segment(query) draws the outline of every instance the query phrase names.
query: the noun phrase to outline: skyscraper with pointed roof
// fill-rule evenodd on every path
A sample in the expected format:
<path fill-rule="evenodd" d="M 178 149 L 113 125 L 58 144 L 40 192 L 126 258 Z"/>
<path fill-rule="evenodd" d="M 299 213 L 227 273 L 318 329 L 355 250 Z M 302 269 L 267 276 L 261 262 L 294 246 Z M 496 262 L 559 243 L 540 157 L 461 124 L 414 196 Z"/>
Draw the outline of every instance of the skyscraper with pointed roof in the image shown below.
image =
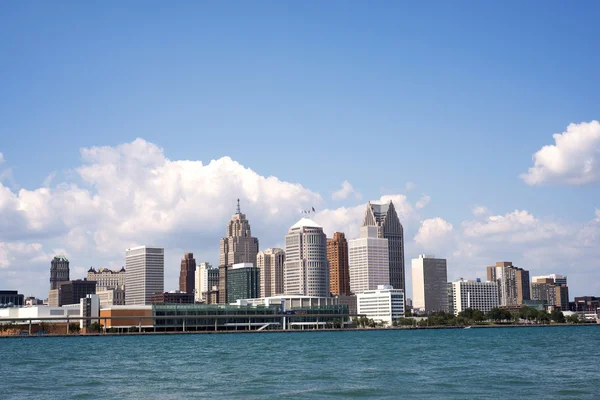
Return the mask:
<path fill-rule="evenodd" d="M 303 218 L 292 226 L 285 238 L 285 251 L 286 257 L 284 267 L 284 293 L 289 294 L 322 297 L 329 297 L 329 267 L 327 257 L 327 239 L 322 227 L 308 218 Z"/>
<path fill-rule="evenodd" d="M 388 203 L 380 204 L 373 202 L 368 202 L 364 218 L 361 227 L 368 226 L 376 226 L 378 231 L 378 237 L 388 239 L 389 266 L 390 282 L 394 289 L 402 289 L 405 293 L 405 275 L 404 252 L 403 227 L 399 219 L 392 201 Z"/>

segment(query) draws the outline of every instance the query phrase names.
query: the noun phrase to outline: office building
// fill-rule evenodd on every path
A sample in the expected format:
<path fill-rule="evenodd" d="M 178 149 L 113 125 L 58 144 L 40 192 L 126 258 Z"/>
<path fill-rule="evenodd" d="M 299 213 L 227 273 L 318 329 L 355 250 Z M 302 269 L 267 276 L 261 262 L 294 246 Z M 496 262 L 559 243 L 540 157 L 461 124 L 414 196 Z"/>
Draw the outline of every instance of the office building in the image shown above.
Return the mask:
<path fill-rule="evenodd" d="M 592 296 L 583 296 L 579 297 L 575 297 L 573 302 L 570 303 L 570 310 L 576 312 L 595 312 L 600 309 L 600 297 Z"/>
<path fill-rule="evenodd" d="M 367 290 L 356 295 L 357 303 L 357 308 L 358 314 L 363 314 L 368 318 L 378 322 L 386 322 L 391 325 L 393 321 L 396 321 L 405 316 L 404 301 L 404 292 L 400 289 L 395 289 L 390 285 L 380 285 L 374 290 Z"/>
<path fill-rule="evenodd" d="M 125 286 L 126 272 L 125 268 L 123 267 L 119 270 L 111 270 L 107 268 L 101 268 L 97 271 L 91 266 L 87 273 L 87 281 L 96 281 L 96 292 L 112 289 L 119 288 L 124 289 Z"/>
<path fill-rule="evenodd" d="M 448 297 L 447 268 L 447 264 L 445 259 L 438 259 L 434 256 L 422 255 L 417 258 L 412 260 L 412 269 L 413 309 L 426 313 L 443 311 L 444 312 L 449 312 Z"/>
<path fill-rule="evenodd" d="M 213 286 L 218 286 L 219 272 L 218 268 L 214 267 L 208 262 L 203 262 L 198 264 L 196 269 L 195 276 L 195 299 L 198 303 L 206 300 L 203 294 L 213 289 Z"/>
<path fill-rule="evenodd" d="M 0 290 L 0 307 L 14 306 L 17 307 L 24 306 L 25 299 L 23 294 L 19 294 L 18 291 L 6 290 Z"/>
<path fill-rule="evenodd" d="M 289 295 L 301 295 L 317 297 L 329 297 L 329 270 L 326 251 L 326 237 L 321 226 L 307 218 L 303 218 L 290 228 L 285 238 L 285 251 L 286 255 L 284 271 L 284 294 Z"/>
<path fill-rule="evenodd" d="M 343 232 L 335 232 L 332 239 L 327 238 L 327 258 L 329 263 L 330 279 L 330 291 L 333 295 L 344 296 L 350 295 L 349 261 L 348 243 Z"/>
<path fill-rule="evenodd" d="M 457 315 L 461 312 L 467 309 L 476 309 L 485 313 L 494 308 L 499 306 L 498 299 L 498 285 L 496 281 L 481 282 L 479 279 L 475 281 L 471 280 L 465 280 L 462 279 L 452 282 L 453 294 L 453 301 L 454 314 Z"/>
<path fill-rule="evenodd" d="M 499 306 L 511 306 L 523 304 L 523 300 L 530 300 L 530 286 L 529 271 L 519 268 L 513 266 L 511 262 L 497 262 L 495 266 L 487 266 L 487 280 L 496 282 L 498 286 Z"/>
<path fill-rule="evenodd" d="M 179 281 L 179 289 L 181 292 L 193 294 L 195 293 L 195 282 L 196 262 L 193 256 L 193 253 L 186 253 L 181 261 L 181 265 Z"/>
<path fill-rule="evenodd" d="M 564 283 L 557 283 L 552 275 L 547 276 L 537 276 L 532 279 L 531 286 L 531 300 L 540 301 L 544 301 L 548 305 L 565 311 L 569 309 L 568 292 L 568 286 Z M 559 275 L 559 282 L 566 282 L 566 277 Z"/>
<path fill-rule="evenodd" d="M 156 293 L 152 294 L 150 300 L 151 304 L 194 304 L 194 293 L 188 293 L 178 290 L 166 292 L 160 293 Z"/>
<path fill-rule="evenodd" d="M 99 299 L 101 307 L 106 307 L 114 305 L 125 305 L 125 293 L 124 286 L 120 287 L 110 288 L 100 290 L 96 290 L 96 294 Z"/>
<path fill-rule="evenodd" d="M 558 285 L 567 285 L 567 276 L 563 275 L 555 274 L 548 274 L 550 275 L 535 276 L 531 277 L 531 282 L 534 282 L 540 279 L 549 278 L 547 279 L 552 279 L 553 282 Z"/>
<path fill-rule="evenodd" d="M 255 267 L 252 263 L 240 263 L 234 265 L 227 269 L 227 298 L 226 300 L 228 304 L 235 302 L 239 299 L 258 298 L 260 293 L 259 286 L 259 269 Z"/>
<path fill-rule="evenodd" d="M 392 201 L 386 204 L 380 204 L 373 202 L 368 202 L 362 226 L 374 226 L 378 228 L 377 233 L 379 238 L 384 238 L 388 240 L 389 270 L 389 284 L 396 289 L 402 289 L 405 294 L 405 272 L 403 227 L 399 219 Z"/>
<path fill-rule="evenodd" d="M 55 256 L 51 262 L 50 277 L 50 290 L 58 289 L 58 282 L 64 282 L 69 281 L 69 260 L 65 256 L 59 255 L 60 256 Z"/>
<path fill-rule="evenodd" d="M 132 248 L 126 250 L 126 305 L 150 305 L 151 295 L 155 293 L 164 293 L 164 248 L 145 246 L 140 246 Z"/>
<path fill-rule="evenodd" d="M 389 240 L 378 236 L 378 228 L 373 226 L 364 226 L 360 228 L 360 238 L 348 241 L 349 255 L 349 265 L 350 291 L 355 294 L 377 289 L 379 285 L 390 286 L 389 259 Z"/>
<path fill-rule="evenodd" d="M 270 248 L 257 253 L 257 268 L 259 269 L 260 283 L 260 297 L 268 297 L 283 294 L 284 290 L 284 273 L 285 253 L 283 249 L 275 248 Z"/>
<path fill-rule="evenodd" d="M 62 282 L 57 282 L 58 288 L 50 291 L 49 300 L 49 306 L 54 307 L 60 307 L 73 304 L 79 304 L 81 299 L 86 297 L 87 295 L 96 293 L 96 281 L 89 281 L 85 279 L 83 280 L 78 280 Z"/>
<path fill-rule="evenodd" d="M 220 240 L 220 251 L 219 266 L 223 265 L 228 267 L 238 263 L 251 263 L 256 267 L 256 257 L 259 250 L 259 243 L 257 238 L 252 237 L 250 225 L 245 214 L 241 213 L 239 199 L 238 200 L 236 213 L 232 217 L 227 226 L 226 236 Z"/>

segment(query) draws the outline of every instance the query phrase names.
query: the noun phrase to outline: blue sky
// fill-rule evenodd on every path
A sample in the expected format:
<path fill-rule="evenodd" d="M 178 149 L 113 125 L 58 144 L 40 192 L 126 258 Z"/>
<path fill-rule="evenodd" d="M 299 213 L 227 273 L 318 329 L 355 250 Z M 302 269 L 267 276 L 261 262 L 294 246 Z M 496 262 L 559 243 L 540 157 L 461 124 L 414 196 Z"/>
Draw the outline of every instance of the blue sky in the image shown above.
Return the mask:
<path fill-rule="evenodd" d="M 318 207 L 329 210 L 357 206 L 384 195 L 405 194 L 413 206 L 425 193 L 432 200 L 415 215 L 414 236 L 424 220 L 440 217 L 458 231 L 477 205 L 486 206 L 493 217 L 524 209 L 536 218 L 578 231 L 594 220 L 600 194 L 597 181 L 568 185 L 555 176 L 531 186 L 518 176 L 533 166 L 532 156 L 544 146 L 555 144 L 551 135 L 565 131 L 570 123 L 587 123 L 598 119 L 600 80 L 598 76 L 600 38 L 596 26 L 600 6 L 594 2 L 445 2 L 422 4 L 403 2 L 354 3 L 342 2 L 175 2 L 63 2 L 0 3 L 0 152 L 4 157 L 2 183 L 16 197 L 20 189 L 35 190 L 54 172 L 51 189 L 64 182 L 97 193 L 98 188 L 75 172 L 84 163 L 80 149 L 98 146 L 116 147 L 140 138 L 161 148 L 168 160 L 201 160 L 205 165 L 226 155 L 262 176 L 276 176 L 280 181 L 298 183 L 323 197 Z M 22 234 L 18 243 L 40 243 L 49 255 L 56 246 L 76 256 L 60 235 L 49 237 Z M 334 200 L 330 196 L 346 180 L 363 196 Z M 93 242 L 82 265 L 116 259 L 122 255 L 96 256 Z M 592 141 L 583 152 L 599 165 L 597 141 Z M 18 258 L 4 269 L 7 277 L 24 275 L 15 267 Z M 521 249 L 506 247 L 507 258 L 519 259 Z M 582 292 L 600 288 L 584 282 L 583 275 L 577 289 Z M 594 254 L 584 253 L 587 266 L 598 265 Z M 12 240 L 5 225 L 0 241 Z M 416 188 L 406 193 L 406 182 L 413 182 Z M 269 230 L 255 219 L 255 229 Z M 31 291 L 41 291 L 42 283 L 31 287 Z M 462 265 L 476 262 L 456 259 Z M 224 231 L 227 217 L 218 227 Z"/>

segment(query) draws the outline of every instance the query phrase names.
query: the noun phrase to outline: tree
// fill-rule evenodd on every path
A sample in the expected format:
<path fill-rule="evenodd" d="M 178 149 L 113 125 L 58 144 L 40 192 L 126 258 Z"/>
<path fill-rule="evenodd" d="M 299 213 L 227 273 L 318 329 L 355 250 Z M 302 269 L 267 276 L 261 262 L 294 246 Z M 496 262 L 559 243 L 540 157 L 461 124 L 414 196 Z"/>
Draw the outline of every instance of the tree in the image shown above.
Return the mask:
<path fill-rule="evenodd" d="M 89 328 L 88 328 L 90 332 L 95 332 L 99 333 L 102 331 L 103 327 L 103 325 L 98 322 L 92 322 L 94 323 L 90 324 Z"/>
<path fill-rule="evenodd" d="M 80 324 L 78 323 L 70 323 L 69 326 L 69 332 L 72 333 L 79 333 L 80 329 Z"/>
<path fill-rule="evenodd" d="M 554 309 L 550 314 L 550 318 L 553 322 L 560 323 L 565 323 L 565 319 L 564 315 L 561 310 Z"/>
<path fill-rule="evenodd" d="M 567 320 L 570 323 L 575 323 L 575 324 L 580 322 L 577 314 L 573 314 L 568 317 Z"/>
<path fill-rule="evenodd" d="M 504 319 L 504 315 L 503 310 L 501 310 L 497 307 L 495 307 L 486 313 L 486 318 L 497 322 L 502 320 Z"/>

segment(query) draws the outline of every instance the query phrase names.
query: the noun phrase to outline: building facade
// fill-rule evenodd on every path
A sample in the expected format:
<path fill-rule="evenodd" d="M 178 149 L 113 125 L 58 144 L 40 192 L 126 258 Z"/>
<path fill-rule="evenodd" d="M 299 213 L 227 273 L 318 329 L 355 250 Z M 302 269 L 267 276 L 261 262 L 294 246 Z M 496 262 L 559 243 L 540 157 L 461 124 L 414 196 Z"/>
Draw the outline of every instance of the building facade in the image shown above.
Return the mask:
<path fill-rule="evenodd" d="M 205 300 L 204 292 L 205 293 L 213 289 L 213 286 L 218 286 L 218 280 L 219 272 L 218 268 L 214 267 L 208 262 L 203 262 L 198 264 L 196 269 L 195 276 L 195 300 L 198 302 L 206 301 Z"/>
<path fill-rule="evenodd" d="M 187 293 L 182 291 L 176 290 L 178 291 L 172 291 L 160 293 L 156 293 L 152 294 L 150 300 L 151 304 L 194 304 L 194 293 Z"/>
<path fill-rule="evenodd" d="M 193 253 L 186 253 L 181 261 L 181 265 L 179 281 L 179 290 L 185 293 L 195 294 L 195 283 L 196 261 L 193 256 Z"/>
<path fill-rule="evenodd" d="M 467 309 L 476 309 L 483 312 L 487 312 L 494 308 L 499 306 L 498 299 L 498 286 L 497 282 L 485 282 L 461 279 L 457 281 L 452 282 L 453 292 L 453 302 L 454 314 L 457 315 L 461 312 Z"/>
<path fill-rule="evenodd" d="M 519 268 L 513 266 L 511 262 L 497 262 L 495 266 L 487 266 L 487 280 L 496 282 L 498 286 L 499 306 L 511 306 L 523 304 L 523 300 L 530 300 L 530 286 L 529 271 Z"/>
<path fill-rule="evenodd" d="M 284 274 L 285 252 L 283 249 L 275 248 L 270 248 L 257 253 L 257 268 L 259 269 L 260 281 L 260 297 L 268 297 L 283 294 L 284 290 Z"/>
<path fill-rule="evenodd" d="M 86 297 L 87 295 L 96 293 L 96 281 L 89 281 L 85 279 L 83 280 L 78 280 L 63 282 L 58 282 L 58 288 L 50 291 L 49 302 L 49 306 L 54 307 L 61 307 L 66 305 L 79 304 L 81 299 Z"/>
<path fill-rule="evenodd" d="M 102 291 L 110 289 L 120 288 L 124 289 L 125 286 L 126 272 L 125 268 L 123 267 L 119 270 L 111 270 L 107 268 L 101 268 L 97 271 L 91 266 L 87 273 L 87 281 L 96 281 L 96 291 Z"/>
<path fill-rule="evenodd" d="M 255 267 L 252 263 L 240 263 L 234 265 L 227 269 L 227 303 L 229 304 L 241 299 L 255 298 L 259 297 L 260 292 L 259 285 L 259 269 Z"/>
<path fill-rule="evenodd" d="M 302 295 L 318 297 L 329 297 L 329 270 L 326 247 L 327 239 L 321 226 L 307 218 L 303 218 L 290 228 L 285 238 L 285 251 L 286 255 L 284 271 L 284 292 L 288 295 Z"/>
<path fill-rule="evenodd" d="M 238 263 L 251 263 L 256 266 L 256 257 L 259 250 L 259 242 L 257 238 L 252 237 L 250 225 L 245 214 L 241 213 L 240 207 L 238 198 L 238 203 L 236 212 L 232 217 L 227 226 L 226 236 L 220 240 L 220 249 L 219 266 L 223 265 L 228 267 Z"/>
<path fill-rule="evenodd" d="M 0 290 L 0 307 L 11 306 L 15 306 L 17 307 L 24 306 L 25 299 L 23 294 L 19 294 L 18 291 L 6 290 Z"/>
<path fill-rule="evenodd" d="M 392 201 L 386 204 L 367 203 L 367 207 L 363 221 L 361 226 L 376 226 L 378 229 L 378 237 L 388 239 L 389 268 L 389 284 L 396 289 L 402 289 L 405 294 L 405 275 L 404 244 L 403 227 L 399 219 Z"/>
<path fill-rule="evenodd" d="M 565 284 L 557 283 L 552 276 L 538 276 L 533 278 L 531 285 L 531 300 L 538 301 L 545 301 L 548 306 L 551 306 L 565 311 L 569 309 L 569 303 L 568 286 Z M 559 276 L 559 282 L 566 282 L 566 277 Z"/>
<path fill-rule="evenodd" d="M 378 228 L 373 226 L 365 226 L 360 228 L 360 238 L 348 241 L 349 255 L 349 279 L 350 291 L 355 294 L 377 289 L 379 285 L 390 286 L 389 257 L 389 246 L 388 239 L 379 237 L 378 232 Z"/>
<path fill-rule="evenodd" d="M 445 259 L 438 259 L 434 256 L 430 256 L 421 254 L 418 258 L 412 260 L 412 269 L 413 309 L 428 313 L 441 311 L 445 312 L 449 312 L 448 296 L 447 268 L 447 263 Z"/>
<path fill-rule="evenodd" d="M 100 290 L 96 290 L 96 294 L 99 299 L 101 307 L 106 307 L 114 305 L 125 305 L 125 293 L 124 286 L 121 287 L 104 289 Z"/>
<path fill-rule="evenodd" d="M 369 290 L 356 294 L 357 304 L 357 308 L 358 314 L 363 314 L 368 318 L 381 322 L 386 322 L 390 324 L 394 321 L 396 321 L 405 316 L 404 301 L 404 292 L 400 289 L 395 289 L 390 285 L 380 285 L 374 290 Z"/>
<path fill-rule="evenodd" d="M 164 248 L 145 246 L 140 246 L 132 248 L 126 250 L 126 305 L 151 305 L 151 295 L 155 293 L 164 293 Z"/>
<path fill-rule="evenodd" d="M 60 256 L 55 256 L 51 262 L 50 277 L 50 290 L 58 289 L 58 282 L 64 282 L 69 281 L 70 272 L 69 267 L 69 260 L 65 256 L 59 255 Z"/>
<path fill-rule="evenodd" d="M 348 243 L 343 232 L 335 232 L 332 239 L 327 239 L 327 257 L 329 264 L 330 278 L 330 291 L 333 295 L 344 296 L 350 295 L 349 259 Z"/>

